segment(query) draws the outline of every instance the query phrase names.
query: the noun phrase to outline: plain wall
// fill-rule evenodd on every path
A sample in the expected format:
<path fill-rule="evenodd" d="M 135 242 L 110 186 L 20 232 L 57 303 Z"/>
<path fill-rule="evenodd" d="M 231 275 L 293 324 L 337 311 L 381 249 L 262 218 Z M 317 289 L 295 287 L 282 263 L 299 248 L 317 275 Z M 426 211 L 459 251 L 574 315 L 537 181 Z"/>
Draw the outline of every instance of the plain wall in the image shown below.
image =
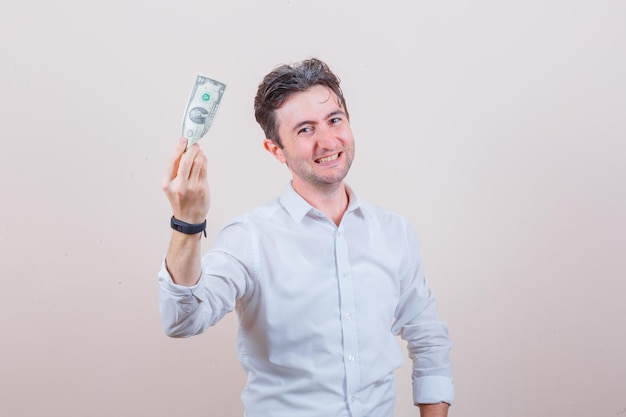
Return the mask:
<path fill-rule="evenodd" d="M 209 157 L 212 200 L 208 246 L 223 222 L 278 195 L 289 181 L 289 172 L 262 149 L 263 134 L 254 121 L 252 103 L 258 82 L 276 65 L 314 56 L 324 59 L 342 79 L 357 143 L 356 160 L 348 180 L 362 198 L 405 215 L 420 233 L 427 275 L 440 301 L 440 315 L 450 326 L 457 397 L 450 416 L 513 417 L 540 416 L 626 416 L 625 250 L 626 246 L 626 4 L 622 1 L 439 1 L 435 2 L 338 0 L 190 1 L 24 1 L 0 6 L 0 107 L 2 149 L 0 153 L 0 332 L 0 417 L 242 416 L 239 394 L 245 380 L 235 353 L 236 318 L 233 314 L 201 336 L 180 340 L 166 338 L 159 323 L 157 273 L 168 243 L 170 208 L 159 186 L 179 133 L 183 111 L 196 74 L 203 73 L 229 85 L 212 129 L 200 143 Z M 409 363 L 398 371 L 397 416 L 418 415 L 411 403 Z"/>

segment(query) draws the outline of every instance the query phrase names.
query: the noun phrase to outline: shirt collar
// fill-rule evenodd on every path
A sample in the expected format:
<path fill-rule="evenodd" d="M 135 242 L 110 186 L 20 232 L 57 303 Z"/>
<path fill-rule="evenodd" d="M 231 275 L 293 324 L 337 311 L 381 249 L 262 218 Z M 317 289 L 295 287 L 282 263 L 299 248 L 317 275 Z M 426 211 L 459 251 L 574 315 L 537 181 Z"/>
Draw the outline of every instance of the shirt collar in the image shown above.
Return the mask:
<path fill-rule="evenodd" d="M 296 222 L 301 222 L 304 217 L 310 212 L 320 212 L 312 206 L 294 190 L 290 181 L 289 183 L 279 198 L 281 204 Z M 346 213 L 356 210 L 361 206 L 360 200 L 352 188 L 346 184 L 346 188 L 349 198 L 349 204 L 346 210 Z"/>

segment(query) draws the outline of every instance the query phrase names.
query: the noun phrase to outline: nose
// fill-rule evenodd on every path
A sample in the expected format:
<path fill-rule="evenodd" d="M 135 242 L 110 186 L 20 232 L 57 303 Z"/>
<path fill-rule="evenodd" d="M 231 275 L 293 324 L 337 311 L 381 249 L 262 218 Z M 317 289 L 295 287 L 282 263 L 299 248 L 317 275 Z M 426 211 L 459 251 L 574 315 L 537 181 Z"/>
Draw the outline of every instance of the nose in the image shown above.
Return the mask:
<path fill-rule="evenodd" d="M 319 148 L 326 149 L 332 149 L 336 147 L 338 140 L 334 131 L 331 126 L 327 126 L 323 125 L 317 129 L 317 139 L 316 143 Z"/>

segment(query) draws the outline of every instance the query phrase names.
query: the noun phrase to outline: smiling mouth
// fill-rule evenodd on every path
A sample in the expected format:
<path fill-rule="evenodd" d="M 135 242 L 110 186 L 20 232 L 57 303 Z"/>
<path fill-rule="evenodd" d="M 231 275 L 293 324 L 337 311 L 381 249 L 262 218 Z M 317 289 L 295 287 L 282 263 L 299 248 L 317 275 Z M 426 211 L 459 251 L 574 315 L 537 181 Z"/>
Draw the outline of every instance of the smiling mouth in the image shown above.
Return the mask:
<path fill-rule="evenodd" d="M 315 160 L 315 162 L 320 163 L 325 163 L 330 162 L 335 160 L 339 157 L 340 153 L 339 153 L 326 157 L 320 158 Z"/>

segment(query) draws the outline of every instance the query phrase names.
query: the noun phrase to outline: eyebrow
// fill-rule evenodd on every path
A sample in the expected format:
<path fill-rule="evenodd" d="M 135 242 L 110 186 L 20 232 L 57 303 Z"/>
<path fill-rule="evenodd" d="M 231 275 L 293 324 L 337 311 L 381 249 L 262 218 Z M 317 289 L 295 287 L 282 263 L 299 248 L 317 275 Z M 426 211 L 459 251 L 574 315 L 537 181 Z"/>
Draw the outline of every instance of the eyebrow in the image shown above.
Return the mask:
<path fill-rule="evenodd" d="M 342 109 L 338 109 L 336 110 L 331 112 L 325 116 L 324 120 L 327 120 L 334 117 L 338 115 L 344 116 L 345 118 L 346 114 Z M 299 123 L 293 127 L 292 132 L 296 132 L 302 127 L 309 124 L 313 124 L 317 123 L 314 121 L 306 120 Z"/>

